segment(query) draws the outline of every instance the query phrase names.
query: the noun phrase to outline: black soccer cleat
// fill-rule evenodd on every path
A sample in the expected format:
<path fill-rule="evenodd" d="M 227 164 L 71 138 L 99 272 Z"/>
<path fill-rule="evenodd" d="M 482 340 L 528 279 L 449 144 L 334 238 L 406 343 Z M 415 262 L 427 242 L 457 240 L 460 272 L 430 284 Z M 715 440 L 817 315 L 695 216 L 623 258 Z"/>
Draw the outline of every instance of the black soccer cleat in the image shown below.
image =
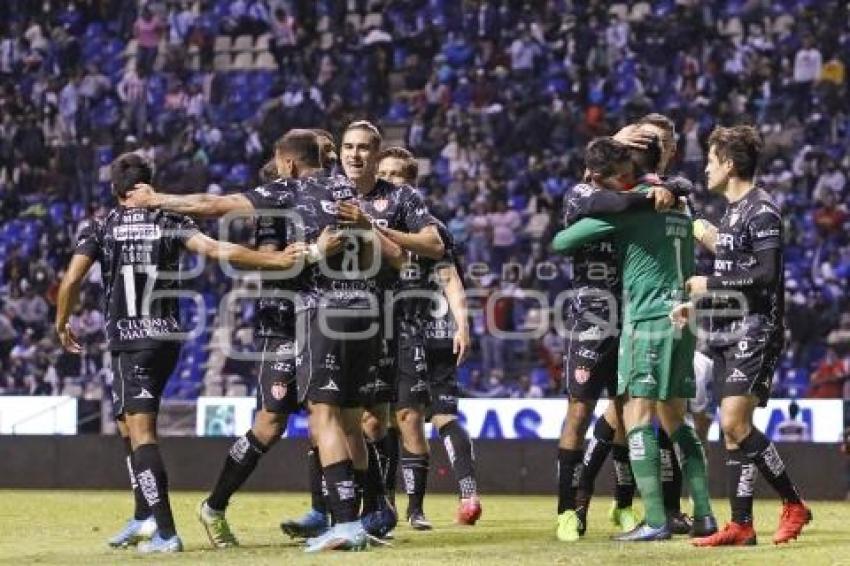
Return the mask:
<path fill-rule="evenodd" d="M 702 517 L 693 519 L 692 527 L 690 533 L 690 537 L 697 538 L 706 537 L 712 535 L 718 531 L 718 525 L 714 515 L 709 515 Z"/>
<path fill-rule="evenodd" d="M 675 535 L 687 535 L 691 533 L 693 521 L 689 516 L 679 511 L 668 512 L 668 523 L 671 533 Z"/>

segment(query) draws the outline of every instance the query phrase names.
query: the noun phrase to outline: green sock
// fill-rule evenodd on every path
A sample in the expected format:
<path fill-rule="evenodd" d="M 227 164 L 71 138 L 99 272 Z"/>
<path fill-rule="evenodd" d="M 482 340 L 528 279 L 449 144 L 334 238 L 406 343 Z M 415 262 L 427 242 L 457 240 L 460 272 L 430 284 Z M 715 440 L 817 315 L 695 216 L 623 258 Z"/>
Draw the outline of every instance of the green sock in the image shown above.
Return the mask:
<path fill-rule="evenodd" d="M 683 424 L 671 435 L 671 439 L 677 448 L 680 455 L 682 471 L 687 481 L 694 506 L 693 512 L 694 518 L 701 518 L 712 514 L 708 485 L 706 461 L 702 445 L 693 428 L 687 424 Z"/>
<path fill-rule="evenodd" d="M 629 449 L 629 455 L 635 480 L 645 507 L 645 518 L 648 525 L 654 528 L 662 527 L 666 522 L 666 515 L 663 502 L 661 482 L 660 456 L 658 444 L 653 428 L 648 425 L 636 427 L 629 431 L 627 438 Z"/>

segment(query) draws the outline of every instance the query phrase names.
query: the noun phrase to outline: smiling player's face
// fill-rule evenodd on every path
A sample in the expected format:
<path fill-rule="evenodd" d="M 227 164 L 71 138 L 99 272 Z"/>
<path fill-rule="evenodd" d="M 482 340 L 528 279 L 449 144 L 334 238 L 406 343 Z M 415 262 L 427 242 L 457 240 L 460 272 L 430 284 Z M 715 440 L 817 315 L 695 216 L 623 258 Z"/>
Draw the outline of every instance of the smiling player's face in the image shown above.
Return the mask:
<path fill-rule="evenodd" d="M 404 184 L 411 182 L 404 176 L 405 160 L 395 157 L 385 157 L 378 163 L 378 178 L 382 179 L 396 185 Z"/>

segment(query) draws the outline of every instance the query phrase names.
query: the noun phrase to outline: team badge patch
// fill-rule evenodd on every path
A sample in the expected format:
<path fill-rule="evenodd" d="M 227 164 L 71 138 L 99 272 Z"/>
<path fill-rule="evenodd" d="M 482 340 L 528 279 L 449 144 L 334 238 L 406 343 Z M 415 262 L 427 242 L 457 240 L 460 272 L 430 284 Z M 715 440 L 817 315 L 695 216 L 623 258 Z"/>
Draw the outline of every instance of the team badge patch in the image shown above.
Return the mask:
<path fill-rule="evenodd" d="M 590 370 L 583 368 L 576 368 L 574 372 L 574 378 L 577 383 L 582 384 L 586 383 L 590 377 Z"/>
<path fill-rule="evenodd" d="M 382 212 L 388 207 L 389 201 L 384 198 L 380 199 L 376 199 L 373 203 L 373 206 L 377 211 Z"/>
<path fill-rule="evenodd" d="M 277 382 L 272 385 L 271 390 L 271 394 L 274 399 L 278 400 L 282 400 L 286 395 L 287 387 L 284 383 Z"/>

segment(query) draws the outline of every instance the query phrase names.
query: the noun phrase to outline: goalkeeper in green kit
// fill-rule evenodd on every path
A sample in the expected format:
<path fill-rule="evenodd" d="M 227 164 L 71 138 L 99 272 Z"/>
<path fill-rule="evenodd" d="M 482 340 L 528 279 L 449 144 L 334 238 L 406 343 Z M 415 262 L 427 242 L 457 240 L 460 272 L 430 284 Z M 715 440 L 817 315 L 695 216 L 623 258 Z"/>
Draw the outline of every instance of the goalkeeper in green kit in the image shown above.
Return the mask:
<path fill-rule="evenodd" d="M 655 416 L 675 444 L 694 504 L 694 537 L 717 530 L 709 499 L 705 458 L 701 444 L 692 427 L 684 421 L 687 400 L 695 395 L 693 364 L 695 338 L 688 328 L 674 327 L 668 316 L 674 306 L 685 300 L 684 283 L 694 272 L 692 220 L 686 211 L 673 209 L 658 213 L 651 208 L 652 200 L 644 198 L 649 185 L 638 186 L 627 192 L 617 192 L 631 187 L 642 172 L 653 171 L 661 152 L 656 141 L 646 149 L 635 152 L 611 138 L 598 138 L 587 145 L 586 165 L 595 186 L 612 190 L 610 197 L 621 200 L 623 213 L 583 219 L 557 234 L 552 244 L 555 252 L 568 253 L 596 239 L 613 236 L 618 252 L 623 283 L 623 303 L 624 320 L 618 359 L 618 394 L 626 397 L 623 412 L 632 469 L 646 509 L 645 521 L 633 530 L 614 537 L 618 541 L 648 541 L 669 539 L 671 535 L 663 503 L 659 447 L 652 424 Z"/>

